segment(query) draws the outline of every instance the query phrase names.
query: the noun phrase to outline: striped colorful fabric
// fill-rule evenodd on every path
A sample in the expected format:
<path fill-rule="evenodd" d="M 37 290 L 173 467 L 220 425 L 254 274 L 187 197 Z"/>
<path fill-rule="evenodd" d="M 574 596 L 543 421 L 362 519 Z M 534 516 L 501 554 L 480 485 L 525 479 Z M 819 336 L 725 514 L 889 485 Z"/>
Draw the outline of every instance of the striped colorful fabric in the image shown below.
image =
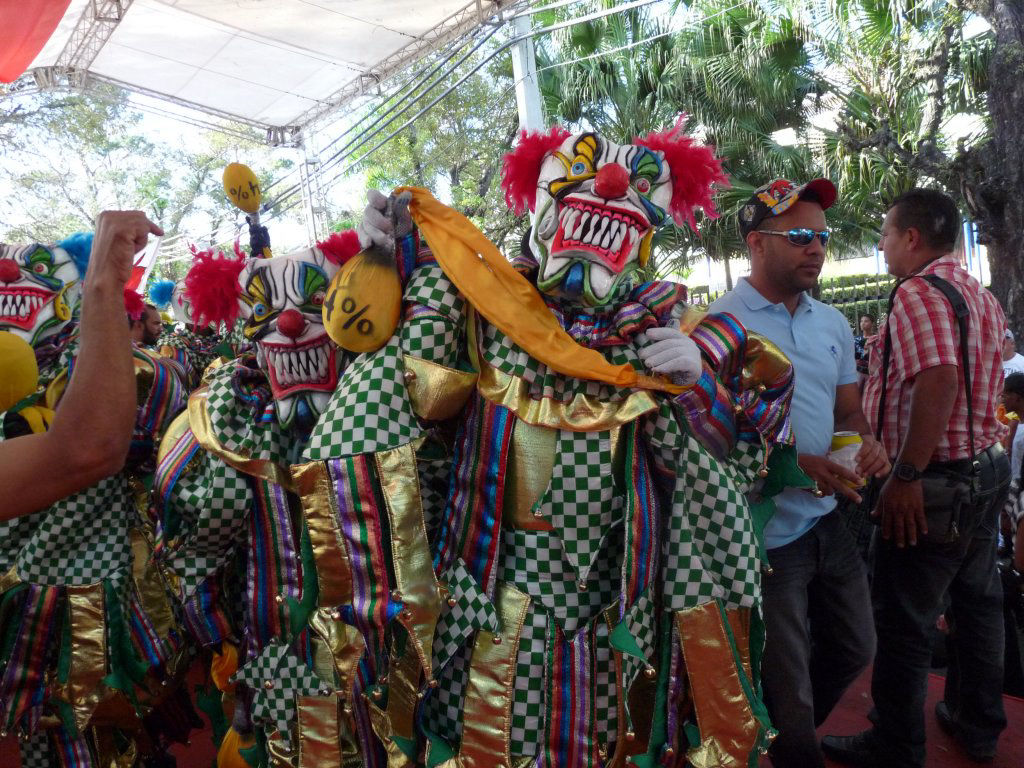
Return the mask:
<path fill-rule="evenodd" d="M 402 608 L 402 603 L 390 599 L 389 557 L 385 551 L 387 511 L 378 491 L 376 474 L 372 466 L 372 455 L 363 454 L 327 462 L 328 471 L 334 486 L 338 507 L 339 529 L 349 555 L 352 577 L 353 599 L 351 605 L 342 607 L 342 617 L 361 631 L 372 656 L 383 659 L 385 651 L 382 631 Z"/>
<path fill-rule="evenodd" d="M 161 638 L 141 603 L 136 589 L 132 587 L 129 597 L 129 626 L 133 645 L 141 656 L 154 666 L 159 666 L 169 657 L 176 644 L 173 638 Z"/>
<path fill-rule="evenodd" d="M 189 631 L 202 647 L 206 647 L 219 643 L 232 635 L 231 622 L 221 606 L 220 596 L 221 588 L 216 579 L 206 579 L 199 584 L 192 596 L 182 604 L 184 621 Z"/>
<path fill-rule="evenodd" d="M 75 738 L 64 728 L 62 727 L 54 730 L 52 755 L 56 756 L 59 762 L 52 768 L 98 768 L 98 764 L 94 759 L 88 744 L 85 734 L 80 734 Z"/>
<path fill-rule="evenodd" d="M 179 439 L 160 463 L 154 478 L 154 490 L 160 500 L 162 509 L 169 509 L 170 495 L 181 474 L 190 461 L 196 454 L 200 447 L 194 434 L 189 428 Z"/>
<path fill-rule="evenodd" d="M 261 480 L 254 483 L 254 502 L 250 518 L 249 551 L 247 570 L 249 625 L 252 631 L 249 635 L 249 656 L 259 654 L 271 639 L 285 637 L 289 628 L 287 598 L 301 598 L 302 578 L 299 562 L 298 541 L 292 526 L 286 490 L 276 483 Z"/>
<path fill-rule="evenodd" d="M 648 462 L 640 439 L 641 431 L 636 421 L 626 427 L 622 439 L 627 441 L 626 465 L 629 472 L 625 526 L 626 544 L 622 565 L 620 608 L 620 618 L 624 617 L 629 610 L 651 585 L 657 575 L 660 546 L 656 491 Z"/>
<path fill-rule="evenodd" d="M 540 755 L 541 768 L 592 768 L 600 763 L 595 735 L 595 688 L 592 684 L 594 657 L 594 623 L 590 628 L 579 631 L 572 641 L 568 640 L 556 622 L 548 622 L 548 672 L 546 698 L 548 705 L 544 748 Z"/>
<path fill-rule="evenodd" d="M 152 439 L 153 434 L 172 416 L 178 413 L 185 404 L 185 391 L 179 378 L 172 368 L 162 359 L 147 355 L 144 359 L 152 363 L 154 378 L 145 401 L 140 408 L 136 429 L 141 429 Z"/>
<path fill-rule="evenodd" d="M 456 557 L 461 556 L 468 570 L 489 598 L 493 598 L 497 567 L 496 558 L 500 537 L 506 468 L 514 419 L 508 409 L 496 405 L 478 395 L 471 399 L 461 433 L 456 440 L 454 480 L 442 519 L 434 565 L 436 573 L 441 573 L 451 567 Z"/>
<path fill-rule="evenodd" d="M 46 685 L 47 652 L 55 629 L 58 600 L 60 588 L 29 584 L 24 589 L 22 607 L 13 645 L 0 684 L 0 721 L 4 730 L 12 731 L 24 713 L 31 707 L 41 702 Z"/>

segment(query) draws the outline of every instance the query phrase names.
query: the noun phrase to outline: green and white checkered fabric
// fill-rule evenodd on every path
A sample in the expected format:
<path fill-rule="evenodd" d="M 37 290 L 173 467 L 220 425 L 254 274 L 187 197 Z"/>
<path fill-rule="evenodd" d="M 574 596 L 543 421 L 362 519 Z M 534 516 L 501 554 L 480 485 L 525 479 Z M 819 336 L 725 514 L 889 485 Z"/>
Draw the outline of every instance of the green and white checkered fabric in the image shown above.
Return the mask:
<path fill-rule="evenodd" d="M 605 402 L 617 402 L 626 398 L 633 390 L 620 389 L 593 381 L 578 379 L 555 372 L 520 348 L 499 330 L 478 316 L 477 333 L 483 356 L 487 363 L 505 373 L 522 378 L 529 383 L 529 393 L 532 398 L 551 398 L 559 402 L 567 402 L 579 394 L 597 398 Z M 619 345 L 599 349 L 606 359 L 614 365 L 628 363 L 642 371 L 644 367 L 636 351 L 631 345 Z"/>
<path fill-rule="evenodd" d="M 449 597 L 457 601 L 454 607 L 443 601 L 434 636 L 432 665 L 435 670 L 444 667 L 463 645 L 470 643 L 479 629 L 497 633 L 499 626 L 496 609 L 466 568 L 462 559 L 458 558 L 444 574 L 441 581 L 449 587 Z"/>
<path fill-rule="evenodd" d="M 188 600 L 198 586 L 228 561 L 237 544 L 243 541 L 248 529 L 247 522 L 253 499 L 251 486 L 246 476 L 214 456 L 201 451 L 174 484 L 167 502 L 182 519 L 181 532 L 168 543 L 164 563 L 180 579 L 181 599 Z"/>
<path fill-rule="evenodd" d="M 284 736 L 290 733 L 290 727 L 297 719 L 297 697 L 319 694 L 328 695 L 332 692 L 331 687 L 323 681 L 298 657 L 286 645 L 272 640 L 259 656 L 251 660 L 237 672 L 231 679 L 248 684 L 254 691 L 252 717 L 270 730 L 277 729 Z"/>
<path fill-rule="evenodd" d="M 654 655 L 657 638 L 657 629 L 654 605 L 645 594 L 640 596 L 631 608 L 627 611 L 625 619 L 627 628 L 636 640 L 645 657 L 643 661 L 630 654 L 623 653 L 623 677 L 624 685 L 627 691 L 637 676 L 648 666 L 654 663 Z"/>
<path fill-rule="evenodd" d="M 451 459 L 447 457 L 426 458 L 421 454 L 417 455 L 417 466 L 419 478 L 421 500 L 428 543 L 434 544 L 447 499 L 449 482 L 451 471 Z"/>
<path fill-rule="evenodd" d="M 432 310 L 420 308 L 413 308 L 407 314 L 399 332 L 402 351 L 408 355 L 451 367 L 455 367 L 459 358 L 459 344 L 461 330 L 442 315 Z"/>
<path fill-rule="evenodd" d="M 25 542 L 17 557 L 17 570 L 23 581 L 50 586 L 94 584 L 109 578 L 117 585 L 121 583 L 131 562 L 131 547 L 128 532 L 137 515 L 126 476 L 120 473 L 103 479 L 95 485 L 63 499 L 52 506 Z"/>
<path fill-rule="evenodd" d="M 604 741 L 614 743 L 618 729 L 618 704 L 614 658 L 610 642 L 610 629 L 606 621 L 600 619 L 595 627 L 593 683 L 595 692 L 595 718 L 606 737 Z M 614 752 L 609 748 L 609 754 Z"/>
<path fill-rule="evenodd" d="M 48 513 L 45 510 L 28 515 L 0 522 L 0 573 L 6 573 L 15 562 L 19 551 L 35 529 Z"/>
<path fill-rule="evenodd" d="M 287 466 L 292 442 L 292 436 L 274 420 L 264 421 L 247 405 L 238 399 L 231 377 L 238 364 L 228 364 L 214 370 L 211 374 L 208 385 L 207 411 L 213 432 L 221 446 L 234 453 Z"/>
<path fill-rule="evenodd" d="M 434 310 L 450 320 L 456 327 L 462 324 L 465 314 L 465 301 L 440 267 L 436 264 L 426 264 L 415 269 L 407 283 L 403 295 L 403 300 L 406 304 L 419 305 Z"/>
<path fill-rule="evenodd" d="M 746 498 L 739 488 L 744 484 L 737 481 L 736 472 L 728 462 L 720 463 L 693 437 L 687 435 L 677 454 L 676 475 L 667 535 L 663 549 L 664 565 L 665 604 L 669 610 L 678 611 L 717 598 L 723 600 L 726 608 L 753 607 L 760 599 L 758 546 Z"/>
<path fill-rule="evenodd" d="M 424 725 L 431 732 L 443 738 L 451 744 L 456 744 L 461 740 L 462 730 L 463 696 L 468 681 L 470 660 L 473 649 L 473 643 L 467 643 L 460 647 L 450 661 L 436 676 L 439 686 L 431 691 L 424 703 L 423 710 Z"/>
<path fill-rule="evenodd" d="M 408 399 L 404 379 L 404 364 L 397 333 L 379 350 L 358 356 L 343 373 L 336 389 L 313 431 L 304 455 L 307 460 L 324 460 L 387 450 L 406 444 L 423 434 Z"/>
<path fill-rule="evenodd" d="M 19 746 L 21 762 L 21 768 L 52 768 L 56 764 L 61 764 L 56 760 L 51 760 L 49 731 L 43 728 L 39 728 L 25 740 L 19 740 Z"/>
<path fill-rule="evenodd" d="M 549 613 L 569 637 L 597 617 L 603 609 L 615 603 L 619 597 L 624 538 L 621 527 L 613 527 L 589 574 L 583 589 L 577 579 L 573 568 L 565 557 L 561 543 L 556 534 L 543 531 L 503 529 L 503 552 L 498 580 L 512 585 L 529 596 Z"/>
<path fill-rule="evenodd" d="M 549 488 L 539 504 L 543 517 L 551 523 L 563 546 L 565 555 L 575 571 L 576 580 L 586 579 L 606 537 L 614 524 L 621 522 L 625 500 L 620 491 L 617 496 L 613 477 L 610 433 L 606 431 L 596 432 L 575 432 L 563 429 L 558 432 L 555 457 Z"/>
<path fill-rule="evenodd" d="M 510 722 L 510 753 L 516 756 L 534 756 L 543 740 L 545 719 L 546 637 L 548 617 L 543 608 L 531 601 L 522 628 L 516 662 L 515 683 Z"/>
<path fill-rule="evenodd" d="M 743 494 L 749 494 L 757 483 L 762 482 L 758 472 L 764 466 L 767 459 L 767 453 L 764 443 L 760 441 L 754 442 L 739 441 L 729 458 L 729 463 L 738 488 Z"/>

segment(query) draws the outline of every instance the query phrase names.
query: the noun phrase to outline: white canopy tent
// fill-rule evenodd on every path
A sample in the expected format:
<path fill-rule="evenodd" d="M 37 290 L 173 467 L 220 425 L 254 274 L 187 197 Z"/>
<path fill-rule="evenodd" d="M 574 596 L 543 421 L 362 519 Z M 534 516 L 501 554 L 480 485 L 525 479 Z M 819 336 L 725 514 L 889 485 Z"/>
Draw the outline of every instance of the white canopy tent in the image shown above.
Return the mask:
<path fill-rule="evenodd" d="M 509 0 L 308 0 L 73 0 L 55 33 L 12 91 L 68 86 L 85 88 L 91 80 L 107 82 L 242 124 L 266 130 L 270 143 L 292 142 L 301 133 L 359 96 L 375 92 L 380 83 L 435 50 L 469 34 L 499 14 L 524 3 Z"/>

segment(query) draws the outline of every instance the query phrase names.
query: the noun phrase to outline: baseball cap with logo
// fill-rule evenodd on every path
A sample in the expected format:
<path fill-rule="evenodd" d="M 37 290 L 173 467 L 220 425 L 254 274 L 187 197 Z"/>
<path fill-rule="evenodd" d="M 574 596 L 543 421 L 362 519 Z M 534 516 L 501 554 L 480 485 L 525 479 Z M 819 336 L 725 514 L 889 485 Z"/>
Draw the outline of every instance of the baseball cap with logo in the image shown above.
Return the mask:
<path fill-rule="evenodd" d="M 833 205 L 837 197 L 836 186 L 827 178 L 817 178 L 799 186 L 786 179 L 776 179 L 758 188 L 748 201 L 739 210 L 739 227 L 741 236 L 745 239 L 748 233 L 756 229 L 765 219 L 781 215 L 799 200 L 811 198 L 825 210 Z"/>

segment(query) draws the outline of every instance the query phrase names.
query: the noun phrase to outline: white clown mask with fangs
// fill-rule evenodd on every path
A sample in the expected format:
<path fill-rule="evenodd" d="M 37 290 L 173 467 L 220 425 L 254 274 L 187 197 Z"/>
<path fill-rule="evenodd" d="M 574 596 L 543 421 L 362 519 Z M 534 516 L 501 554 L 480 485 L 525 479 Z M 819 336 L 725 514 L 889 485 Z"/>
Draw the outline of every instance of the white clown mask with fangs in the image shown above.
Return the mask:
<path fill-rule="evenodd" d="M 0 244 L 0 330 L 13 332 L 34 347 L 62 330 L 71 319 L 80 299 L 81 291 L 80 270 L 84 270 L 84 264 L 78 264 L 69 252 L 58 246 Z"/>
<path fill-rule="evenodd" d="M 538 180 L 535 222 L 529 238 L 530 247 L 540 266 L 537 282 L 539 290 L 564 300 L 596 307 L 609 302 L 623 278 L 648 260 L 654 231 L 667 219 L 672 192 L 670 173 L 662 152 L 639 145 L 618 145 L 592 133 L 571 135 L 543 159 Z"/>
<path fill-rule="evenodd" d="M 288 428 L 296 421 L 301 428 L 309 429 L 323 410 L 337 384 L 342 361 L 340 352 L 324 329 L 321 309 L 328 286 L 338 268 L 316 248 L 307 248 L 289 254 L 248 260 L 239 277 L 246 318 L 244 335 L 256 344 L 258 362 L 267 373 L 275 403 L 279 422 Z"/>

